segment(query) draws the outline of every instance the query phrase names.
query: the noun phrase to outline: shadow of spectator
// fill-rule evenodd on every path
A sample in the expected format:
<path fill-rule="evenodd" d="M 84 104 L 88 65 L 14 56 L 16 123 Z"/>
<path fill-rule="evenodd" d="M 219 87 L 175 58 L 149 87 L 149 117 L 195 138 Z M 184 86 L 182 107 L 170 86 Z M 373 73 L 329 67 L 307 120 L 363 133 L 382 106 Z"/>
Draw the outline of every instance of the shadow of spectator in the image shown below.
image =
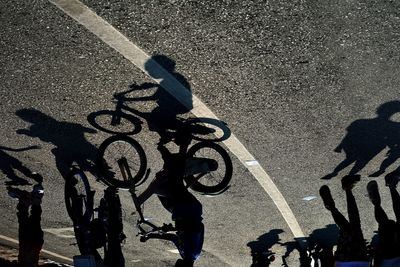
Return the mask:
<path fill-rule="evenodd" d="M 287 267 L 289 266 L 286 260 L 293 251 L 296 250 L 299 252 L 299 267 L 312 267 L 316 266 L 327 267 L 334 267 L 333 248 L 337 240 L 337 236 L 339 232 L 336 225 L 331 224 L 322 229 L 318 229 L 313 231 L 308 238 L 302 238 L 292 241 L 281 244 L 286 247 L 286 251 L 282 258 L 283 266 Z"/>
<path fill-rule="evenodd" d="M 257 240 L 248 242 L 247 245 L 250 249 L 251 250 L 252 262 L 252 266 L 256 267 L 257 266 L 264 266 L 267 264 L 264 262 L 259 262 L 259 255 L 262 255 L 263 253 L 271 251 L 271 248 L 276 244 L 282 244 L 279 235 L 280 234 L 284 232 L 282 229 L 273 229 L 269 231 L 269 232 L 262 235 L 257 238 Z"/>
<path fill-rule="evenodd" d="M 28 129 L 21 129 L 17 130 L 17 134 L 26 135 L 35 138 L 39 138 L 40 140 L 54 145 L 56 147 L 51 150 L 55 158 L 57 168 L 63 177 L 66 177 L 70 169 L 71 165 L 75 162 L 83 169 L 95 173 L 93 161 L 96 155 L 97 148 L 86 140 L 84 133 L 96 133 L 97 131 L 83 126 L 77 123 L 58 121 L 38 110 L 31 108 L 28 109 L 22 109 L 17 111 L 15 114 L 25 121 L 31 123 Z"/>
<path fill-rule="evenodd" d="M 38 174 L 36 174 L 37 178 L 40 182 L 33 186 L 32 192 L 9 186 L 7 188 L 9 196 L 18 199 L 17 210 L 19 250 L 17 267 L 21 266 L 38 266 L 40 252 L 44 243 L 43 232 L 41 226 L 41 222 L 42 208 L 41 208 L 43 193 L 43 188 L 42 184 L 43 178 Z"/>
<path fill-rule="evenodd" d="M 31 170 L 22 164 L 22 162 L 16 158 L 6 153 L 5 151 L 18 152 L 26 151 L 27 150 L 40 148 L 37 146 L 31 146 L 24 148 L 16 148 L 18 149 L 0 146 L 0 171 L 4 173 L 11 181 L 5 181 L 6 185 L 30 185 L 30 183 L 25 179 L 16 174 L 16 170 L 28 178 L 31 174 Z"/>
<path fill-rule="evenodd" d="M 344 151 L 346 158 L 336 166 L 334 170 L 329 174 L 321 178 L 324 179 L 330 179 L 338 175 L 338 173 L 350 165 L 354 163 L 354 164 L 348 174 L 352 175 L 356 174 L 365 167 L 367 163 L 388 146 L 390 150 L 387 159 L 382 163 L 380 169 L 370 176 L 378 176 L 384 172 L 386 168 L 390 166 L 395 161 L 400 157 L 400 151 L 399 147 L 400 143 L 400 124 L 390 120 L 394 114 L 400 112 L 400 101 L 392 101 L 382 104 L 376 111 L 378 117 L 370 119 L 362 119 L 354 121 L 347 129 L 347 133 L 339 145 L 333 150 L 338 153 Z"/>

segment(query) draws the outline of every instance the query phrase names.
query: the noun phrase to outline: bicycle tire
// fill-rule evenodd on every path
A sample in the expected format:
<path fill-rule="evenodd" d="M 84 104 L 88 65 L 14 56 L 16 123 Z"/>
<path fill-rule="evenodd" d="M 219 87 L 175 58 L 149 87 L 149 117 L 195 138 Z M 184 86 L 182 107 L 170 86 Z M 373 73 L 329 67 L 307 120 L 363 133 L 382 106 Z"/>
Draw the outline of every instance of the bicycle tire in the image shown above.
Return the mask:
<path fill-rule="evenodd" d="M 230 156 L 223 147 L 215 143 L 202 141 L 196 144 L 189 148 L 187 153 L 187 157 L 200 157 L 213 159 L 218 162 L 218 168 L 214 171 L 212 171 L 206 174 L 200 174 L 204 176 L 197 180 L 196 176 L 191 176 L 184 178 L 188 182 L 193 181 L 190 188 L 198 192 L 208 194 L 212 194 L 220 192 L 224 190 L 229 184 L 232 178 L 233 168 L 232 162 Z"/>
<path fill-rule="evenodd" d="M 104 110 L 90 113 L 87 117 L 88 122 L 95 128 L 101 131 L 112 134 L 120 134 L 131 135 L 139 133 L 143 127 L 141 125 L 142 123 L 140 119 L 134 116 L 121 112 L 120 111 L 118 115 L 121 121 L 118 125 L 112 125 L 113 118 L 117 115 L 117 111 L 109 110 Z"/>
<path fill-rule="evenodd" d="M 192 128 L 191 134 L 193 139 L 199 141 L 207 141 L 218 142 L 223 141 L 229 138 L 231 134 L 230 130 L 226 123 L 217 119 L 211 118 L 202 117 L 200 118 L 190 118 L 185 120 L 184 122 L 191 130 Z M 211 131 L 207 131 L 208 128 Z M 201 130 L 197 132 L 196 130 Z M 202 133 L 201 131 L 205 131 Z"/>
<path fill-rule="evenodd" d="M 138 185 L 145 176 L 147 165 L 147 160 L 146 155 L 142 147 L 136 140 L 124 135 L 117 135 L 108 138 L 99 146 L 98 155 L 96 160 L 96 164 L 101 175 L 101 179 L 107 184 L 115 187 L 129 189 L 132 183 Z M 125 181 L 115 177 L 121 177 L 118 162 L 123 157 L 127 159 L 128 163 L 128 166 L 132 176 L 130 180 Z"/>
<path fill-rule="evenodd" d="M 65 181 L 64 195 L 67 212 L 70 217 L 74 223 L 85 223 L 89 224 L 91 218 L 93 214 L 93 196 L 91 191 L 89 182 L 86 176 L 83 171 L 77 168 L 73 168 L 69 173 Z M 73 205 L 82 205 L 79 207 Z M 81 197 L 82 201 L 79 199 Z"/>

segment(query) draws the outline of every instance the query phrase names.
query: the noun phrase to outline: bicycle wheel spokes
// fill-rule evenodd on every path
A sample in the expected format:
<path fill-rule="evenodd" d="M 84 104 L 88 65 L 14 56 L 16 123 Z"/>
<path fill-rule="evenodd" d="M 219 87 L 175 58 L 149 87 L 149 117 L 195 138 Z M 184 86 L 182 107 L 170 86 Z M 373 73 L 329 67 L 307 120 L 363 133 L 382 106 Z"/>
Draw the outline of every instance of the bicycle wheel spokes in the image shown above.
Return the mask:
<path fill-rule="evenodd" d="M 141 129 L 141 121 L 137 118 L 133 116 L 120 112 L 108 110 L 104 110 L 89 114 L 88 119 L 89 123 L 94 127 L 102 131 L 113 134 L 125 134 L 129 135 L 138 133 Z"/>
<path fill-rule="evenodd" d="M 92 215 L 93 209 L 93 196 L 91 192 L 88 180 L 84 173 L 81 170 L 75 169 L 70 172 L 70 173 L 66 180 L 65 189 L 65 199 L 67 211 L 71 219 L 76 223 L 88 223 Z"/>
<path fill-rule="evenodd" d="M 191 179 L 193 184 L 191 187 L 193 189 L 200 192 L 207 193 L 215 193 L 221 191 L 226 188 L 230 181 L 232 176 L 232 163 L 230 158 L 226 151 L 220 146 L 214 143 L 205 142 L 201 142 L 191 147 L 188 152 L 188 157 L 199 158 L 205 158 L 205 162 L 209 164 L 208 168 L 210 171 L 204 173 L 197 174 L 187 179 L 189 183 Z"/>
<path fill-rule="evenodd" d="M 196 177 L 197 176 L 202 176 L 201 179 L 201 183 L 206 186 L 212 186 L 218 184 L 222 181 L 226 174 L 226 168 L 225 163 L 223 159 L 219 153 L 215 150 L 209 147 L 206 147 L 202 149 L 197 151 L 194 155 L 194 157 L 198 157 L 207 159 L 211 159 L 218 163 L 218 167 L 216 170 L 212 171 L 208 171 L 207 173 L 203 173 L 195 175 L 195 179 Z"/>
<path fill-rule="evenodd" d="M 125 136 L 114 136 L 104 141 L 99 149 L 98 166 L 105 181 L 110 184 L 118 187 L 129 188 L 132 182 L 135 183 L 139 181 L 143 177 L 146 166 L 146 158 L 143 150 L 139 144 L 134 140 Z M 123 162 L 124 167 L 129 175 L 122 175 L 120 165 L 118 165 Z"/>
<path fill-rule="evenodd" d="M 118 163 L 119 160 L 125 159 L 127 164 L 124 166 L 129 169 L 130 173 L 134 175 L 137 173 L 140 166 L 140 162 L 138 154 L 127 142 L 123 141 L 118 141 L 111 144 L 107 149 L 104 154 L 104 158 L 105 163 L 109 166 L 110 171 L 114 174 L 116 179 L 122 178 L 122 177 Z"/>

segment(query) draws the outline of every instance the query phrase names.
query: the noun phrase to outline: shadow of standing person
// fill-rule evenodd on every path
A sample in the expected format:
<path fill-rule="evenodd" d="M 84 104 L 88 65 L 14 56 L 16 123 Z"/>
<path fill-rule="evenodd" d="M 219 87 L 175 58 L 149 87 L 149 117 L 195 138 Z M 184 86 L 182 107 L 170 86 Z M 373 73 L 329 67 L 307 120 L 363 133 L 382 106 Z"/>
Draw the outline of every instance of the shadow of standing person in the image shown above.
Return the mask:
<path fill-rule="evenodd" d="M 340 144 L 333 150 L 338 153 L 344 151 L 347 157 L 340 163 L 335 168 L 331 173 L 321 178 L 323 179 L 330 179 L 338 175 L 339 172 L 354 163 L 354 165 L 348 174 L 352 175 L 356 174 L 365 167 L 367 163 L 388 146 L 394 148 L 400 144 L 400 124 L 389 120 L 395 113 L 400 112 L 400 101 L 393 101 L 382 104 L 376 111 L 378 117 L 370 119 L 362 119 L 354 121 L 347 129 L 347 133 Z M 397 149 L 381 167 L 380 172 L 384 168 L 386 168 L 400 156 L 400 152 L 394 153 Z"/>
<path fill-rule="evenodd" d="M 27 109 L 22 109 L 17 111 L 15 114 L 25 121 L 33 124 L 27 129 L 21 129 L 17 130 L 17 133 L 32 137 L 36 137 L 43 141 L 54 145 L 52 152 L 55 158 L 57 168 L 63 177 L 67 175 L 73 162 L 75 162 L 82 168 L 90 172 L 95 173 L 95 170 L 92 162 L 96 155 L 97 148 L 86 140 L 84 133 L 96 133 L 97 131 L 83 126 L 77 123 L 58 121 L 38 110 L 31 108 Z"/>

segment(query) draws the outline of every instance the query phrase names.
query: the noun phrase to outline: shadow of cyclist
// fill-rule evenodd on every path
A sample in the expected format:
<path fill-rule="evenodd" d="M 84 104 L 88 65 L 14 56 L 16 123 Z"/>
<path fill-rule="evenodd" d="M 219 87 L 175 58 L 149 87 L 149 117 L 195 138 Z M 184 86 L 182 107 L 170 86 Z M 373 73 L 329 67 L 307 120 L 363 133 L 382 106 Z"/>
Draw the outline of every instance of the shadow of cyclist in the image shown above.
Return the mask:
<path fill-rule="evenodd" d="M 347 129 L 347 133 L 339 145 L 333 150 L 338 153 L 344 151 L 346 155 L 346 158 L 336 166 L 334 170 L 329 174 L 321 178 L 324 179 L 330 179 L 338 175 L 339 172 L 354 163 L 354 165 L 348 174 L 352 175 L 356 174 L 366 166 L 370 160 L 387 147 L 391 148 L 390 149 L 388 156 L 382 164 L 379 170 L 370 176 L 378 176 L 383 173 L 387 167 L 388 167 L 400 157 L 400 124 L 389 119 L 396 113 L 400 112 L 400 101 L 391 101 L 381 105 L 376 112 L 378 117 L 370 119 L 362 119 L 354 121 Z"/>
<path fill-rule="evenodd" d="M 96 147 L 87 141 L 84 135 L 86 133 L 96 133 L 97 131 L 83 126 L 77 123 L 59 121 L 49 116 L 38 110 L 31 108 L 27 109 L 22 109 L 17 111 L 15 114 L 25 121 L 31 123 L 28 129 L 18 129 L 16 133 L 40 139 L 40 140 L 54 145 L 56 147 L 51 150 L 55 158 L 57 168 L 63 177 L 66 177 L 73 162 L 76 162 L 82 169 L 94 172 L 92 161 L 95 157 L 97 149 Z"/>
<path fill-rule="evenodd" d="M 36 149 L 40 147 L 36 146 L 31 146 L 23 148 L 16 148 L 18 149 L 0 146 L 0 171 L 4 173 L 11 181 L 6 181 L 6 185 L 29 185 L 30 183 L 25 179 L 16 174 L 16 171 L 20 172 L 23 176 L 29 177 L 32 173 L 30 169 L 23 165 L 21 161 L 14 157 L 6 153 L 5 151 L 18 152 L 26 151 L 32 149 Z"/>
<path fill-rule="evenodd" d="M 182 115 L 190 112 L 193 107 L 191 90 L 188 81 L 180 74 L 175 71 L 175 61 L 164 55 L 155 55 L 145 63 L 145 69 L 152 78 L 159 81 L 159 83 L 144 83 L 140 85 L 132 84 L 129 90 L 115 94 L 115 97 L 122 99 L 126 102 L 154 101 L 157 105 L 151 112 L 145 112 L 131 107 L 125 108 L 134 114 L 146 120 L 150 131 L 158 132 L 161 141 L 165 138 L 170 139 L 168 130 L 175 130 L 180 126 L 180 122 L 177 118 L 178 115 Z M 155 93 L 151 95 L 138 97 L 128 96 L 135 91 L 151 90 L 156 89 Z M 174 81 L 178 80 L 179 84 Z"/>

